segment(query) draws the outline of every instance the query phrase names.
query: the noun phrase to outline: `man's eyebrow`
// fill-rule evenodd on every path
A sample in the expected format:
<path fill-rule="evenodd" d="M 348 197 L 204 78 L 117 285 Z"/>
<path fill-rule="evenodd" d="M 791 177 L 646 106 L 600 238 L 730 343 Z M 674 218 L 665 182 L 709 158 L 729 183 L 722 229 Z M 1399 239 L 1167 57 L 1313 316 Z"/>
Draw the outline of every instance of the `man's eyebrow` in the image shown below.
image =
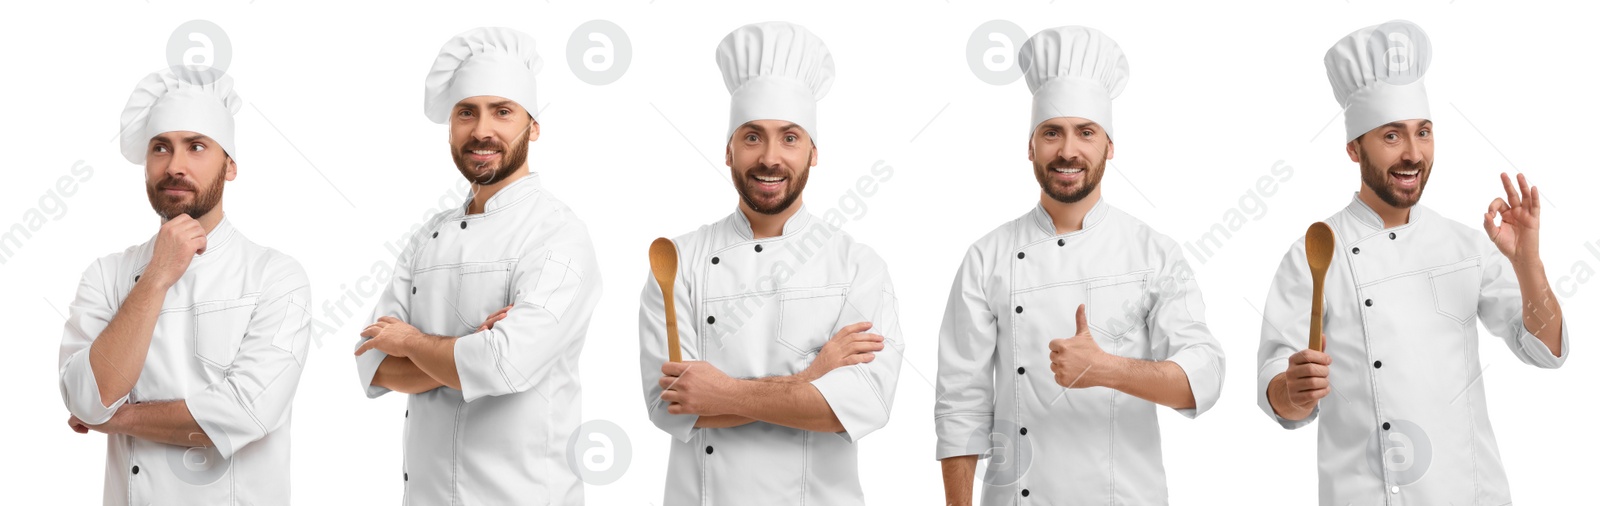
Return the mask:
<path fill-rule="evenodd" d="M 774 128 L 775 131 L 803 130 L 799 125 L 791 122 L 787 122 Z M 759 132 L 765 132 L 768 130 L 762 125 L 752 121 L 744 124 L 739 128 L 753 130 Z"/>
<path fill-rule="evenodd" d="M 1074 129 L 1077 130 L 1086 129 L 1084 128 L 1093 127 L 1098 128 L 1098 123 L 1091 121 L 1087 121 L 1073 125 Z"/>
<path fill-rule="evenodd" d="M 1391 128 L 1404 130 L 1407 126 L 1403 121 L 1397 121 L 1382 125 L 1378 128 Z M 1419 124 L 1419 128 L 1427 128 L 1432 126 L 1433 124 L 1431 120 L 1423 120 L 1423 122 Z"/>
<path fill-rule="evenodd" d="M 202 134 L 197 134 L 184 138 L 183 141 L 185 143 L 190 143 L 198 141 L 205 138 L 206 136 Z"/>

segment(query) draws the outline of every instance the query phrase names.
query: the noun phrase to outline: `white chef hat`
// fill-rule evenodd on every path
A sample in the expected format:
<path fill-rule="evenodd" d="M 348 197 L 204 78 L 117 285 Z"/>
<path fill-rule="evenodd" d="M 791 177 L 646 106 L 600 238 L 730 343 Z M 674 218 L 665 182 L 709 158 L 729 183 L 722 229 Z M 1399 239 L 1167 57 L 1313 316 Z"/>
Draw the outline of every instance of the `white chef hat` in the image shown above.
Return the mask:
<path fill-rule="evenodd" d="M 135 164 L 144 164 L 150 140 L 157 135 L 174 131 L 192 131 L 209 137 L 217 142 L 227 155 L 237 160 L 237 153 L 234 141 L 235 126 L 233 116 L 242 108 L 242 100 L 234 91 L 231 77 L 216 69 L 207 67 L 179 66 L 151 73 L 137 84 L 121 115 L 120 146 L 125 158 Z"/>
<path fill-rule="evenodd" d="M 1422 79 L 1431 61 L 1431 43 L 1425 32 L 1417 25 L 1409 21 L 1398 20 L 1357 30 L 1346 36 L 1327 51 L 1324 61 L 1328 77 L 1336 98 L 1344 110 L 1347 142 L 1377 127 L 1394 121 L 1431 118 Z"/>
<path fill-rule="evenodd" d="M 537 110 L 535 77 L 542 68 L 543 62 L 536 50 L 535 41 L 530 35 L 510 28 L 486 27 L 467 31 L 456 36 L 443 45 L 425 81 L 424 112 L 428 119 L 439 124 L 447 123 L 452 109 L 463 99 L 478 96 L 499 96 L 515 101 L 534 116 Z"/>
<path fill-rule="evenodd" d="M 1081 26 L 1065 26 L 1042 30 L 1024 42 L 1019 50 L 1018 61 L 1033 97 L 1031 133 L 1043 122 L 1056 117 L 1079 117 L 1091 120 L 1105 128 L 1108 137 L 1112 136 L 1112 114 L 1111 101 L 1121 93 L 1129 78 L 1129 65 L 1125 55 L 1115 41 L 1098 30 Z"/>
<path fill-rule="evenodd" d="M 816 102 L 825 96 L 831 87 L 835 71 L 831 54 L 821 39 L 799 25 L 776 21 L 745 25 L 731 32 L 722 40 L 717 49 L 717 61 L 732 99 L 728 137 L 740 126 L 754 120 L 783 120 L 792 122 L 804 129 L 814 140 L 817 136 L 816 121 Z"/>

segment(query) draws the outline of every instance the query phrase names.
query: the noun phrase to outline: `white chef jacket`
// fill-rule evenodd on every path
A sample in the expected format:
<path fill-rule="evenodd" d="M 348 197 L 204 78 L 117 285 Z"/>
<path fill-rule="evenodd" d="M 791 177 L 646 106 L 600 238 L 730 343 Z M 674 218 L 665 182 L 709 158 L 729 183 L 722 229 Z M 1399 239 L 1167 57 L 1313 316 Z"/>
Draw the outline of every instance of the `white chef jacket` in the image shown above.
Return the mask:
<path fill-rule="evenodd" d="M 463 389 L 444 387 L 409 396 L 405 427 L 403 468 L 396 472 L 405 484 L 404 505 L 440 505 L 583 504 L 583 485 L 566 459 L 567 440 L 582 424 L 579 358 L 592 312 L 601 294 L 601 281 L 587 227 L 567 207 L 542 188 L 538 174 L 530 174 L 502 188 L 486 202 L 483 214 L 465 214 L 468 203 L 437 215 L 417 231 L 397 261 L 390 286 L 382 294 L 371 319 L 391 315 L 430 335 L 457 336 L 454 358 Z M 356 358 L 359 381 L 372 399 L 391 391 L 372 384 L 372 378 L 386 354 L 372 350 Z M 489 315 L 514 302 L 514 308 L 490 330 L 474 332 Z"/>
<path fill-rule="evenodd" d="M 156 239 L 98 259 L 83 274 L 66 323 L 60 351 L 60 389 L 68 410 L 88 425 L 103 424 L 127 403 L 182 400 L 215 447 L 190 449 L 122 435 L 108 436 L 104 489 L 104 505 L 249 505 L 288 504 L 291 405 L 308 352 L 310 337 L 310 295 L 308 279 L 300 264 L 283 253 L 252 243 L 224 218 L 208 233 L 205 253 L 193 257 L 185 273 L 167 292 L 154 329 L 143 368 L 131 392 L 105 406 L 89 359 L 91 343 L 104 331 L 149 263 Z"/>
<path fill-rule="evenodd" d="M 1411 208 L 1408 224 L 1385 229 L 1381 218 L 1356 197 L 1345 209 L 1324 221 L 1334 230 L 1336 247 L 1324 284 L 1325 351 L 1333 357 L 1329 375 L 1332 391 L 1305 420 L 1292 421 L 1276 416 L 1265 394 L 1270 380 L 1287 369 L 1289 357 L 1307 347 L 1312 289 L 1303 238 L 1295 241 L 1280 264 L 1266 300 L 1260 343 L 1257 400 L 1261 409 L 1286 429 L 1300 428 L 1318 418 L 1319 499 L 1322 505 L 1502 505 L 1510 502 L 1507 480 L 1489 420 L 1478 350 L 1478 322 L 1504 340 L 1520 361 L 1545 368 L 1559 367 L 1571 353 L 1567 320 L 1562 329 L 1562 357 L 1557 357 L 1523 326 L 1519 287 L 1508 261 L 1480 230 L 1446 219 L 1420 204 Z"/>
<path fill-rule="evenodd" d="M 1092 335 L 1104 352 L 1129 358 L 1177 363 L 1186 373 L 1197 407 L 1176 411 L 1192 419 L 1213 406 L 1220 395 L 1225 355 L 1205 324 L 1203 298 L 1177 243 L 1101 199 L 1085 216 L 1082 229 L 1059 235 L 1049 214 L 1041 206 L 985 235 L 968 249 L 952 286 L 941 328 L 935 411 L 936 459 L 976 454 L 987 460 L 982 505 L 1051 505 L 1164 504 L 1168 501 L 1155 404 L 1110 388 L 1067 389 L 1057 384 L 1050 368 L 1049 341 L 1075 335 L 1077 305 L 1084 304 Z"/>
<path fill-rule="evenodd" d="M 698 416 L 668 414 L 668 403 L 660 399 L 661 366 L 668 360 L 663 295 L 654 278 L 648 278 L 640 300 L 640 363 L 646 409 L 652 422 L 673 437 L 664 505 L 857 505 L 865 503 L 857 469 L 857 441 L 888 422 L 904 350 L 895 297 L 884 260 L 840 229 L 840 223 L 822 221 L 802 208 L 785 223 L 782 235 L 756 240 L 742 211 L 675 239 L 680 261 L 673 291 L 683 360 L 707 361 L 735 379 L 793 375 L 808 367 L 820 348 L 842 327 L 865 320 L 874 324 L 868 332 L 883 335 L 885 347 L 872 362 L 835 369 L 811 383 L 822 394 L 845 429 L 835 434 L 806 431 L 758 421 L 732 428 L 694 429 Z"/>

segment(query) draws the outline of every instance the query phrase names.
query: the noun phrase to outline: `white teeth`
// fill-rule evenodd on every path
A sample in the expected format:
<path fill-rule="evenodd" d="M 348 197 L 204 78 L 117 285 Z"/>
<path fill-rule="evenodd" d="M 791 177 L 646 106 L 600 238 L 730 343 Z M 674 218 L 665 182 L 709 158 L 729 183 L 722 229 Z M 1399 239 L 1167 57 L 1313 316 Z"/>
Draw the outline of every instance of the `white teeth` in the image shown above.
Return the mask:
<path fill-rule="evenodd" d="M 785 178 L 779 177 L 770 177 L 754 176 L 759 180 L 765 182 L 778 182 L 783 180 Z"/>
<path fill-rule="evenodd" d="M 1407 176 L 1407 177 L 1416 175 L 1421 171 L 1415 170 L 1411 171 L 1394 171 L 1395 174 L 1402 176 Z"/>
<path fill-rule="evenodd" d="M 472 153 L 479 155 L 488 155 L 495 154 L 497 151 L 489 150 L 473 150 Z"/>
<path fill-rule="evenodd" d="M 1079 168 L 1075 169 L 1070 169 L 1058 168 L 1053 170 L 1059 173 L 1069 174 L 1073 174 L 1078 173 L 1083 171 L 1084 169 Z"/>

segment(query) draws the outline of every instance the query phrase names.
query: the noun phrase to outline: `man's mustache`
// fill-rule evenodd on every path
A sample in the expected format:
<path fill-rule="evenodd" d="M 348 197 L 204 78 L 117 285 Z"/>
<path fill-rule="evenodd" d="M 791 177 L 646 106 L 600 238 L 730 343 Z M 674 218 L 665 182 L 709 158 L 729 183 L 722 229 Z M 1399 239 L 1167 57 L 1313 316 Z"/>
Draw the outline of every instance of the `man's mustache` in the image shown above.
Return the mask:
<path fill-rule="evenodd" d="M 195 184 L 183 179 L 176 179 L 169 176 L 159 181 L 156 185 L 157 190 L 165 190 L 174 189 L 192 191 L 196 190 Z"/>

